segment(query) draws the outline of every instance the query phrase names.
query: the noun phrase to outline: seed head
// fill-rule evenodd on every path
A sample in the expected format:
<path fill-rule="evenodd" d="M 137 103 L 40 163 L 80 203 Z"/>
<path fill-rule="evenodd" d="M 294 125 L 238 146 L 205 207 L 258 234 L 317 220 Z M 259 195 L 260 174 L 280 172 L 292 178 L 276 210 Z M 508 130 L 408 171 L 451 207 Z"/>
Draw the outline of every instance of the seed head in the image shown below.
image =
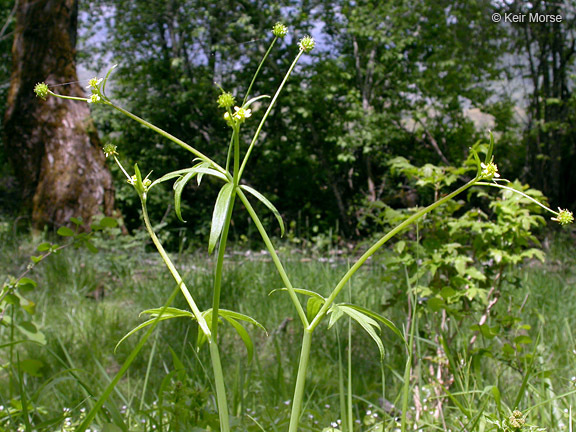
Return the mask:
<path fill-rule="evenodd" d="M 564 209 L 558 208 L 558 213 L 556 217 L 555 218 L 551 218 L 551 220 L 555 221 L 561 224 L 562 225 L 566 225 L 574 222 L 574 218 L 572 212 L 566 209 Z"/>
<path fill-rule="evenodd" d="M 35 85 L 34 91 L 37 97 L 39 97 L 44 100 L 45 100 L 48 95 L 49 91 L 47 84 L 46 84 L 42 82 Z"/>
<path fill-rule="evenodd" d="M 218 106 L 222 108 L 230 108 L 234 106 L 235 100 L 234 96 L 231 93 L 225 92 L 218 97 L 217 103 L 218 101 Z"/>
<path fill-rule="evenodd" d="M 109 156 L 118 155 L 117 151 L 117 146 L 114 145 L 110 143 L 108 143 L 103 146 L 103 150 L 105 154 L 105 157 L 108 158 Z"/>
<path fill-rule="evenodd" d="M 526 423 L 525 419 L 523 415 L 520 411 L 516 410 L 512 412 L 512 413 L 508 418 L 508 422 L 511 427 L 518 430 L 522 428 L 525 424 Z"/>
<path fill-rule="evenodd" d="M 307 53 L 313 50 L 315 46 L 315 42 L 313 38 L 310 36 L 305 36 L 300 40 L 299 45 L 300 50 L 306 53 Z"/>
<path fill-rule="evenodd" d="M 278 37 L 283 38 L 285 37 L 288 31 L 287 27 L 283 24 L 279 22 L 277 22 L 273 27 L 272 31 L 273 35 Z"/>

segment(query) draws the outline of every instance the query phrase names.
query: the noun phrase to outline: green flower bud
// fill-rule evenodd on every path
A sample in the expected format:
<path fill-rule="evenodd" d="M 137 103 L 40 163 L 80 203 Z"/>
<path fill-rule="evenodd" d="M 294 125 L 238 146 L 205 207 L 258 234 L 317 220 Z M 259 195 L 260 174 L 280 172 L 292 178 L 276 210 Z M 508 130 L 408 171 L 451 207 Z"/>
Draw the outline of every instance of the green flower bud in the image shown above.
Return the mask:
<path fill-rule="evenodd" d="M 218 106 L 222 108 L 229 108 L 233 107 L 235 103 L 235 99 L 233 95 L 231 93 L 223 92 L 218 98 L 217 103 L 218 101 Z"/>
<path fill-rule="evenodd" d="M 313 38 L 310 36 L 304 36 L 300 41 L 298 45 L 299 45 L 300 50 L 307 53 L 313 50 L 315 46 L 315 42 Z"/>
<path fill-rule="evenodd" d="M 272 31 L 273 35 L 281 38 L 285 37 L 288 31 L 287 27 L 283 24 L 279 22 L 277 22 L 273 27 Z"/>
<path fill-rule="evenodd" d="M 44 100 L 45 100 L 49 93 L 49 90 L 47 84 L 43 83 L 39 83 L 35 85 L 34 91 L 37 97 L 39 97 Z"/>

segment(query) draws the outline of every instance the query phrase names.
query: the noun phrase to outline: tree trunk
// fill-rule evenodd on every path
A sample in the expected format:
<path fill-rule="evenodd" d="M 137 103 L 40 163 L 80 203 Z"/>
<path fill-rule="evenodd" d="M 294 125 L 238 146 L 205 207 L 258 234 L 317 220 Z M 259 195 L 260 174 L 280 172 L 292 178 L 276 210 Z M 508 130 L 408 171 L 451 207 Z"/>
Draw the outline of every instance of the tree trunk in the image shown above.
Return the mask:
<path fill-rule="evenodd" d="M 36 98 L 33 90 L 36 83 L 45 82 L 49 85 L 70 83 L 57 88 L 58 93 L 82 97 L 86 95 L 77 78 L 75 59 L 75 50 L 78 8 L 77 0 L 20 0 L 18 7 L 13 49 L 13 66 L 5 122 L 5 142 L 7 153 L 20 186 L 23 206 L 32 213 L 33 227 L 40 228 L 45 225 L 59 226 L 67 223 L 71 217 L 81 217 L 86 223 L 97 213 L 110 214 L 113 208 L 114 198 L 111 174 L 107 168 L 97 133 L 90 117 L 89 107 L 86 102 L 64 100 L 48 96 L 47 102 Z"/>

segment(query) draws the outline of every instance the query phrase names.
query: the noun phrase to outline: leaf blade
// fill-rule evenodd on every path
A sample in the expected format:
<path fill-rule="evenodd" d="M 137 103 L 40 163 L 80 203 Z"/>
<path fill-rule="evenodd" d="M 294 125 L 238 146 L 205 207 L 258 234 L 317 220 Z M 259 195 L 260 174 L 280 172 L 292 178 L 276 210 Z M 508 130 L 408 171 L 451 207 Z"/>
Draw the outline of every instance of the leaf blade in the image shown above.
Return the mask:
<path fill-rule="evenodd" d="M 210 233 L 208 250 L 209 254 L 213 251 L 219 238 L 223 228 L 226 216 L 231 199 L 234 186 L 232 183 L 226 183 L 221 189 L 218 195 L 214 208 Z"/>
<path fill-rule="evenodd" d="M 259 200 L 273 213 L 277 220 L 280 226 L 281 232 L 281 237 L 283 237 L 285 230 L 284 223 L 282 218 L 279 212 L 273 204 L 263 195 L 252 187 L 245 185 L 241 185 L 240 188 L 250 193 Z"/>

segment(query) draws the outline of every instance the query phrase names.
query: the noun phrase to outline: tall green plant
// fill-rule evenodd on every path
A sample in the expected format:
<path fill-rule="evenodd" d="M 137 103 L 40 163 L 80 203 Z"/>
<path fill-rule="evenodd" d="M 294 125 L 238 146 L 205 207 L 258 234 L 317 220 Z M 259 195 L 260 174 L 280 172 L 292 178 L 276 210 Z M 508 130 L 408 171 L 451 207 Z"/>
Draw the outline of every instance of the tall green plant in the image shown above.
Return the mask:
<path fill-rule="evenodd" d="M 262 104 L 268 95 L 248 99 L 249 89 L 241 104 L 237 105 L 235 95 L 222 91 L 217 104 L 225 110 L 224 121 L 232 129 L 225 163 L 219 164 L 199 150 L 115 104 L 106 96 L 106 87 L 112 68 L 103 79 L 93 78 L 88 85 L 92 93 L 89 98 L 73 98 L 57 95 L 44 83 L 36 85 L 36 93 L 43 99 L 49 95 L 109 106 L 167 138 L 195 156 L 195 164 L 191 167 L 169 173 L 153 181 L 147 176 L 143 176 L 138 165 L 134 165 L 134 174 L 129 174 L 119 160 L 116 146 L 109 144 L 104 147 L 105 155 L 114 159 L 139 197 L 144 222 L 149 235 L 189 306 L 189 311 L 170 307 L 171 300 L 162 307 L 146 311 L 152 318 L 131 332 L 166 319 L 183 318 L 196 321 L 199 327 L 198 344 L 207 343 L 210 354 L 221 431 L 227 432 L 231 429 L 226 392 L 225 374 L 221 363 L 218 334 L 220 321 L 230 323 L 238 333 L 251 353 L 252 346 L 250 336 L 244 327 L 245 323 L 261 326 L 252 317 L 221 308 L 221 301 L 226 298 L 222 288 L 223 267 L 227 240 L 234 206 L 238 198 L 246 209 L 262 238 L 284 285 L 283 289 L 290 297 L 302 326 L 302 340 L 292 404 L 289 432 L 298 431 L 304 400 L 307 373 L 314 333 L 322 322 L 328 321 L 328 329 L 343 317 L 347 317 L 359 325 L 375 342 L 383 359 L 384 347 L 378 332 L 382 323 L 403 340 L 404 336 L 390 320 L 360 306 L 345 302 L 336 303 L 340 293 L 355 274 L 384 244 L 427 214 L 472 187 L 480 184 L 503 188 L 509 188 L 498 181 L 499 174 L 492 158 L 493 143 L 492 138 L 483 163 L 479 160 L 476 150 L 472 149 L 476 171 L 474 177 L 462 186 L 408 217 L 374 243 L 349 269 L 326 297 L 312 290 L 295 287 L 285 269 L 267 232 L 249 198 L 255 198 L 273 212 L 283 232 L 284 224 L 277 209 L 265 196 L 241 182 L 266 121 L 276 106 L 280 95 L 290 75 L 300 58 L 314 48 L 315 42 L 310 36 L 300 39 L 298 53 L 270 101 L 250 142 L 245 147 L 241 141 L 241 128 L 252 116 L 252 108 Z M 202 310 L 153 230 L 147 210 L 147 200 L 153 188 L 162 182 L 174 180 L 174 203 L 177 216 L 182 220 L 181 197 L 186 184 L 195 178 L 199 184 L 204 176 L 210 176 L 222 182 L 213 210 L 208 252 L 216 251 L 212 306 Z M 78 430 L 83 430 L 90 425 L 95 413 L 132 360 L 132 355 Z M 271 47 L 288 32 L 286 27 L 279 23 L 274 26 Z M 566 210 L 552 211 L 560 223 L 572 223 L 572 213 Z M 266 60 L 269 50 L 262 61 Z M 258 71 L 252 82 L 257 79 Z"/>

